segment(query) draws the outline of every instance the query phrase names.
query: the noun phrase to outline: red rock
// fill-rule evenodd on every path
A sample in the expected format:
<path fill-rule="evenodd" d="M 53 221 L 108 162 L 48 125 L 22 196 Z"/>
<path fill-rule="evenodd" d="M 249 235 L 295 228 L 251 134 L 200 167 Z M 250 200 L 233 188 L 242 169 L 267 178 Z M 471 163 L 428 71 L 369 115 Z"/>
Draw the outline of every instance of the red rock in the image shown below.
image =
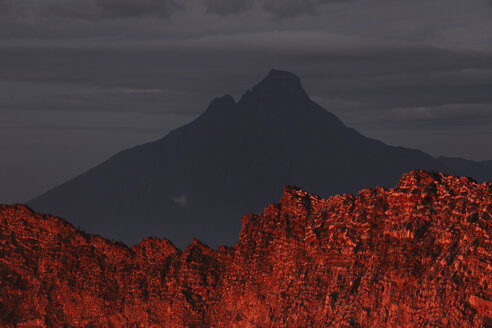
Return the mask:
<path fill-rule="evenodd" d="M 325 200 L 294 187 L 287 187 L 279 203 L 270 205 L 262 214 L 245 216 L 239 242 L 232 248 L 224 247 L 214 250 L 196 240 L 183 251 L 176 249 L 169 241 L 149 238 L 132 247 L 81 232 L 62 219 L 34 212 L 22 205 L 0 206 L 0 327 L 347 327 L 445 327 L 492 327 L 492 260 L 491 249 L 492 183 L 478 184 L 472 180 L 415 170 L 403 176 L 397 187 L 390 190 L 379 188 L 362 190 L 357 196 L 339 195 Z"/>

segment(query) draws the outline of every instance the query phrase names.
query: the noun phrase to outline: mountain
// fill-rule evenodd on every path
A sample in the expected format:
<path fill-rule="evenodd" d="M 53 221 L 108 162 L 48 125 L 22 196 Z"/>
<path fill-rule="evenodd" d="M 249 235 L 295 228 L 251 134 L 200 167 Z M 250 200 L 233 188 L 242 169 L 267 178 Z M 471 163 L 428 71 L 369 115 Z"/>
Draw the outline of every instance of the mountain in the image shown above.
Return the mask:
<path fill-rule="evenodd" d="M 232 245 L 236 242 L 241 225 L 234 219 L 250 212 L 257 212 L 282 193 L 283 187 L 288 184 L 297 185 L 324 197 L 339 193 L 352 193 L 366 187 L 394 185 L 402 174 L 413 169 L 423 169 L 470 175 L 466 166 L 462 172 L 451 167 L 449 161 L 440 161 L 419 150 L 389 146 L 379 141 L 365 137 L 353 129 L 346 127 L 338 118 L 321 107 L 310 99 L 297 76 L 289 72 L 272 70 L 265 79 L 244 94 L 237 103 L 230 95 L 213 100 L 205 112 L 193 122 L 173 131 L 160 140 L 123 151 L 100 165 L 27 203 L 36 210 L 69 218 L 70 222 L 89 232 L 123 241 L 130 245 L 150 234 L 167 237 L 181 248 L 197 237 L 213 247 L 221 244 Z"/>
<path fill-rule="evenodd" d="M 438 160 L 448 167 L 453 174 L 462 175 L 466 175 L 470 176 L 479 181 L 492 181 L 492 160 L 486 161 L 474 161 L 468 160 L 461 158 L 453 158 L 440 156 Z"/>
<path fill-rule="evenodd" d="M 293 327 L 492 327 L 492 182 L 479 184 L 470 179 L 420 171 L 404 174 L 395 189 L 364 189 L 356 196 L 346 194 L 323 199 L 293 187 L 286 187 L 280 202 L 267 207 L 262 214 L 244 216 L 238 243 L 233 247 L 220 247 L 216 251 L 195 240 L 182 252 L 167 240 L 148 238 L 131 247 L 79 231 L 62 219 L 34 212 L 24 206 L 0 206 L 0 325 L 5 328 L 24 327 Z"/>

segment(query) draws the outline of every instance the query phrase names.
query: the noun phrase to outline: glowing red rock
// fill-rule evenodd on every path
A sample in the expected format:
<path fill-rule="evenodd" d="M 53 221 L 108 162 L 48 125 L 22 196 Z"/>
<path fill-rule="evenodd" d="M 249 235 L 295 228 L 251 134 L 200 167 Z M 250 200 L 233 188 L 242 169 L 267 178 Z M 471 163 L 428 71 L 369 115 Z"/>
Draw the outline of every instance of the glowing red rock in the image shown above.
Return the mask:
<path fill-rule="evenodd" d="M 358 196 L 342 195 L 324 200 L 294 187 L 287 187 L 280 203 L 271 205 L 261 215 L 245 215 L 239 242 L 232 248 L 222 247 L 214 251 L 196 240 L 183 251 L 177 249 L 168 241 L 149 238 L 130 248 L 77 230 L 62 219 L 32 212 L 25 206 L 0 206 L 0 326 L 5 327 L 338 327 L 422 327 L 426 326 L 487 327 L 492 326 L 492 244 L 491 239 L 492 183 L 477 184 L 473 180 L 420 171 L 414 171 L 403 176 L 398 186 L 390 191 L 379 188 L 362 190 Z"/>

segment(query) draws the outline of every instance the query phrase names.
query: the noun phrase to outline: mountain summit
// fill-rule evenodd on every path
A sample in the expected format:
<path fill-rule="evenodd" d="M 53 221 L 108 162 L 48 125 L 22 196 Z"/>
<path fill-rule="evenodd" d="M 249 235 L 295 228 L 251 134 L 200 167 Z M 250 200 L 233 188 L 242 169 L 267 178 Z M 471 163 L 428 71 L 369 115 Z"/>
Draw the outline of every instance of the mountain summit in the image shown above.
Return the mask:
<path fill-rule="evenodd" d="M 255 86 L 242 97 L 238 104 L 240 108 L 244 108 L 277 112 L 290 110 L 299 111 L 305 109 L 305 105 L 312 103 L 303 87 L 299 78 L 292 73 L 278 70 L 271 70 L 267 77 Z"/>
<path fill-rule="evenodd" d="M 366 187 L 394 185 L 402 174 L 413 169 L 428 169 L 473 176 L 476 164 L 462 165 L 457 169 L 452 168 L 454 161 L 438 160 L 418 150 L 389 146 L 379 141 L 365 137 L 353 129 L 347 127 L 336 117 L 311 100 L 296 75 L 285 71 L 273 70 L 264 79 L 244 94 L 237 103 L 231 96 L 215 98 L 204 113 L 194 121 L 171 132 L 160 140 L 122 151 L 98 166 L 29 202 L 34 209 L 65 217 L 86 231 L 132 244 L 149 235 L 165 236 L 182 248 L 196 237 L 213 246 L 221 244 L 235 244 L 241 225 L 234 219 L 250 212 L 257 212 L 281 194 L 285 185 L 298 185 L 306 190 L 324 197 L 339 193 L 353 193 Z"/>

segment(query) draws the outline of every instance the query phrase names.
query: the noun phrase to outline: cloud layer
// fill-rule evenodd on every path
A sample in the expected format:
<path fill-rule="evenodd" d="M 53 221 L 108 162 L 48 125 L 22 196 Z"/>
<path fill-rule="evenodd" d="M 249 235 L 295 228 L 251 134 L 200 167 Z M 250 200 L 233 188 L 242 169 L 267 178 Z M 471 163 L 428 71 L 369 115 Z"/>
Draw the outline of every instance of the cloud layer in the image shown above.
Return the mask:
<path fill-rule="evenodd" d="M 313 15 L 317 13 L 318 7 L 324 4 L 335 2 L 353 1 L 351 0 L 264 0 L 261 8 L 266 11 L 280 18 L 285 18 L 292 17 L 304 14 L 309 14 Z"/>
<path fill-rule="evenodd" d="M 252 8 L 255 0 L 206 0 L 206 9 L 207 13 L 212 13 L 217 14 L 223 16 L 240 13 Z"/>
<path fill-rule="evenodd" d="M 2 16 L 7 14 L 10 12 L 12 5 L 12 4 L 10 0 L 0 0 L 0 16 Z"/>
<path fill-rule="evenodd" d="M 24 19 L 38 15 L 52 17 L 65 17 L 77 19 L 96 20 L 137 17 L 146 16 L 161 18 L 168 18 L 175 12 L 184 9 L 184 6 L 173 0 L 142 0 L 138 1 L 130 0 L 48 0 L 41 2 L 30 0 L 18 0 L 14 2 L 11 0 L 0 0 L 0 8 L 4 9 L 4 14 L 10 14 Z"/>

